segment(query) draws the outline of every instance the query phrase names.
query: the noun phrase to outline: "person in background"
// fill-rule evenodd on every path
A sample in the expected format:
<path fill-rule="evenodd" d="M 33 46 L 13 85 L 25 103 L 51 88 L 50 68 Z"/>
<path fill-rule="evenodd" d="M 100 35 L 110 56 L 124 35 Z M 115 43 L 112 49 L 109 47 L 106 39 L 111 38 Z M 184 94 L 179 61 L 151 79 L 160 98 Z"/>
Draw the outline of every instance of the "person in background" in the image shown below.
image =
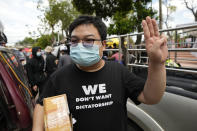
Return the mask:
<path fill-rule="evenodd" d="M 45 62 L 46 60 L 45 71 L 47 75 L 48 78 L 57 68 L 57 61 L 56 63 L 57 58 L 51 53 L 53 50 L 54 49 L 50 46 L 47 46 L 45 49 L 46 54 L 46 58 Z"/>
<path fill-rule="evenodd" d="M 58 68 L 60 68 L 66 65 L 68 65 L 72 63 L 73 63 L 69 55 L 68 56 L 68 52 L 67 48 L 68 50 L 67 46 L 63 45 L 61 46 L 60 47 L 60 56 L 58 64 Z"/>
<path fill-rule="evenodd" d="M 117 50 L 114 55 L 113 53 L 113 55 L 109 58 L 112 59 L 113 59 L 117 62 L 120 62 L 122 65 L 122 62 L 123 54 L 118 52 Z"/>
<path fill-rule="evenodd" d="M 32 50 L 32 58 L 30 59 L 29 60 L 26 65 L 27 77 L 28 75 L 29 82 L 33 90 L 33 94 L 35 98 L 36 94 L 37 96 L 38 90 L 40 94 L 42 91 L 42 87 L 46 80 L 46 77 L 44 73 L 44 60 L 42 56 L 41 49 L 40 47 L 33 47 Z"/>

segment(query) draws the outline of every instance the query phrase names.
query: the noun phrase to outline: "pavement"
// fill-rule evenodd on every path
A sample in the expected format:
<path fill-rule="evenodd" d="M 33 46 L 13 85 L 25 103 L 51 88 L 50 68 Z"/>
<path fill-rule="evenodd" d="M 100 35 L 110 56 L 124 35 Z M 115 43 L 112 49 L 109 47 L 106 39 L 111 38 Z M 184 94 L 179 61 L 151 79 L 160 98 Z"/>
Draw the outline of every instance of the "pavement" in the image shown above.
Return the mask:
<path fill-rule="evenodd" d="M 197 56 L 196 54 L 197 52 L 177 52 L 177 63 L 180 63 L 183 68 L 193 68 L 197 69 Z M 170 52 L 169 55 L 169 57 L 175 61 L 175 52 Z"/>

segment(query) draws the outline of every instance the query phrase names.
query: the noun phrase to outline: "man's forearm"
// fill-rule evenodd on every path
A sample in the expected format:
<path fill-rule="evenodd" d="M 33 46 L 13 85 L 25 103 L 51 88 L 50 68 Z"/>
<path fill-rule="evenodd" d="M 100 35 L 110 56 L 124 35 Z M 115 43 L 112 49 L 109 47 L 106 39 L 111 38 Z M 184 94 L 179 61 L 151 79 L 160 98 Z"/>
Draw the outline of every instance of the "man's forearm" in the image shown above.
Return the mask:
<path fill-rule="evenodd" d="M 33 126 L 32 131 L 44 131 L 44 110 L 43 106 L 39 105 L 41 104 L 36 104 L 34 111 L 33 120 Z"/>
<path fill-rule="evenodd" d="M 161 99 L 164 93 L 166 86 L 166 73 L 165 64 L 156 65 L 150 64 L 149 64 L 147 80 L 145 86 L 144 90 L 143 91 L 144 98 L 147 104 L 154 104 L 158 103 Z"/>

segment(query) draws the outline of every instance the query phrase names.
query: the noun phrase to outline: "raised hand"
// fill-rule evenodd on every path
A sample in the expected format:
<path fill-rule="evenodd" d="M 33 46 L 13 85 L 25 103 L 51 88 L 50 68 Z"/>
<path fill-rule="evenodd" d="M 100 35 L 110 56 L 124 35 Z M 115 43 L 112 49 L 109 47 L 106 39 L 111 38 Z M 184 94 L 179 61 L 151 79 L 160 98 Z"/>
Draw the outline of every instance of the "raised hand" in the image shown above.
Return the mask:
<path fill-rule="evenodd" d="M 166 60 L 168 55 L 167 41 L 166 36 L 164 34 L 160 35 L 158 29 L 158 25 L 156 23 L 155 19 L 151 19 L 149 16 L 145 18 L 147 19 L 142 21 L 142 22 L 144 33 L 145 40 L 146 44 L 146 50 L 149 57 L 149 62 L 153 64 L 161 64 L 165 63 Z"/>

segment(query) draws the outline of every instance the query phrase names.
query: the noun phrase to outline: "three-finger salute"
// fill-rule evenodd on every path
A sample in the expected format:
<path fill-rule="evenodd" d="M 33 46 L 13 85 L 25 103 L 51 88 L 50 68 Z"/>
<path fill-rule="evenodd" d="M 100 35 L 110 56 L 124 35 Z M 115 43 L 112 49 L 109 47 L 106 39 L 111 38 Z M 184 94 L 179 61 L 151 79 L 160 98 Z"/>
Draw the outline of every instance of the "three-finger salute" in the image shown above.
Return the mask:
<path fill-rule="evenodd" d="M 166 60 L 168 55 L 167 42 L 166 36 L 164 34 L 160 35 L 159 33 L 158 26 L 156 23 L 155 19 L 151 19 L 149 16 L 145 18 L 147 19 L 142 21 L 142 22 L 144 34 L 145 41 L 146 43 L 146 47 L 147 53 L 149 57 L 149 62 L 153 63 L 154 64 L 161 64 L 165 63 Z"/>

